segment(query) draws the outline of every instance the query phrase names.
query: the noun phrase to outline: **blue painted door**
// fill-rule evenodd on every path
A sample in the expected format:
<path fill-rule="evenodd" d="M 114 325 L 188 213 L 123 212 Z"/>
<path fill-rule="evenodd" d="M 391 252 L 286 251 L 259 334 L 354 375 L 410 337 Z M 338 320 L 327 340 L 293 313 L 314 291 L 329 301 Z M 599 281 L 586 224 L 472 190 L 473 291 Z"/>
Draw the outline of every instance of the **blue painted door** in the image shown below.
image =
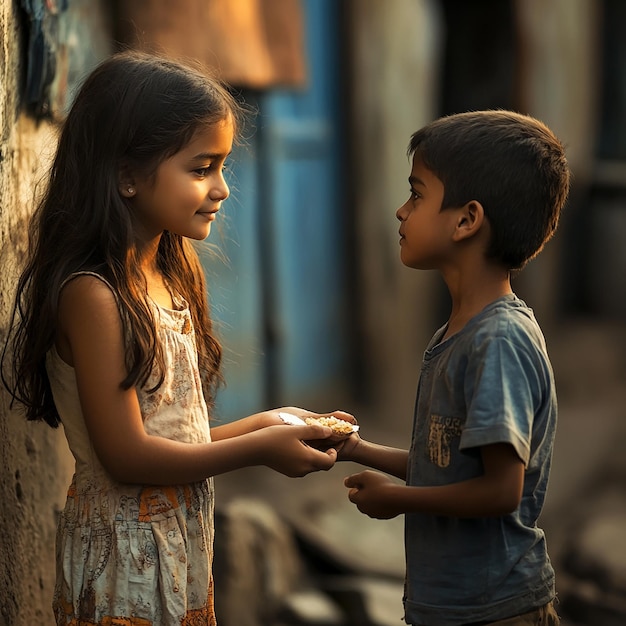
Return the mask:
<path fill-rule="evenodd" d="M 304 0 L 309 82 L 303 90 L 271 91 L 248 98 L 257 109 L 256 130 L 246 147 L 237 148 L 233 156 L 231 195 L 222 212 L 226 218 L 221 236 L 210 238 L 226 254 L 228 264 L 206 260 L 210 297 L 224 347 L 226 388 L 219 393 L 217 415 L 228 420 L 271 406 L 298 403 L 331 389 L 336 392 L 346 385 L 347 353 L 344 224 L 341 115 L 337 5 L 333 0 Z"/>

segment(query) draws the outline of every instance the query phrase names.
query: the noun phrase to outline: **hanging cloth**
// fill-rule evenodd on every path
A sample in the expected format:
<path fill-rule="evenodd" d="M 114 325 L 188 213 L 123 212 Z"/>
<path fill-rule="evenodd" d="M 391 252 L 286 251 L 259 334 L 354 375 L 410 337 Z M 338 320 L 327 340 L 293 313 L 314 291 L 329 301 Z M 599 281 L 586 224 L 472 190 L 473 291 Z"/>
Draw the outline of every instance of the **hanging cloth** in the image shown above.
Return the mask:
<path fill-rule="evenodd" d="M 303 18 L 300 0 L 180 0 L 173 2 L 166 0 L 126 0 L 119 4 L 118 33 L 121 42 L 133 48 L 151 52 L 161 52 L 173 58 L 198 60 L 216 72 L 219 78 L 232 85 L 245 88 L 300 87 L 306 83 L 306 62 L 304 49 Z"/>

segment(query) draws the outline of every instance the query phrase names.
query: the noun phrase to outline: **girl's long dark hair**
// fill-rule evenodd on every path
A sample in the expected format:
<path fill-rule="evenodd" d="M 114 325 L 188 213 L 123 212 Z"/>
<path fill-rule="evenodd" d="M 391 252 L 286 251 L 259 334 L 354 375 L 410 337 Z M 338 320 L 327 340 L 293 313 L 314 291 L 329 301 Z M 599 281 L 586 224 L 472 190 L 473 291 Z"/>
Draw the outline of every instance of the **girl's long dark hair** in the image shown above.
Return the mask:
<path fill-rule="evenodd" d="M 236 132 L 241 121 L 242 109 L 224 86 L 200 71 L 159 57 L 126 51 L 109 57 L 92 72 L 81 88 L 63 126 L 47 186 L 29 225 L 29 255 L 18 283 L 10 330 L 2 355 L 2 364 L 11 359 L 11 377 L 2 377 L 14 400 L 24 406 L 27 418 L 58 426 L 60 419 L 54 403 L 45 366 L 46 356 L 55 340 L 59 294 L 64 281 L 75 272 L 83 270 L 99 272 L 111 283 L 118 295 L 126 343 L 126 378 L 119 383 L 124 388 L 145 384 L 154 367 L 163 375 L 164 363 L 136 247 L 131 207 L 119 192 L 121 171 L 128 170 L 150 175 L 165 160 L 185 146 L 200 127 L 232 118 Z M 157 263 L 170 287 L 188 300 L 196 334 L 199 362 L 207 404 L 211 406 L 220 377 L 221 347 L 212 330 L 204 275 L 196 251 L 187 239 L 167 231 L 161 235 Z"/>

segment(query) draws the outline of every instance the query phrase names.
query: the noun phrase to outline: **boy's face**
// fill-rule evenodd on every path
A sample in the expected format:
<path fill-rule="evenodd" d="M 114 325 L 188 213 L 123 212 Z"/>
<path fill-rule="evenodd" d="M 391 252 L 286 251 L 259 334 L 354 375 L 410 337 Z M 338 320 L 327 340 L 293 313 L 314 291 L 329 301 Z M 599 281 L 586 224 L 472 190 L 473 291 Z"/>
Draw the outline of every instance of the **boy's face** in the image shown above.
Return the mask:
<path fill-rule="evenodd" d="M 417 153 L 413 159 L 412 170 L 409 178 L 410 190 L 409 198 L 396 212 L 396 216 L 401 222 L 399 230 L 402 262 L 408 267 L 419 269 L 441 269 L 449 258 L 452 248 L 452 235 L 456 218 L 456 210 L 441 210 L 444 193 L 444 185 L 436 175 L 424 165 L 420 157 Z"/>

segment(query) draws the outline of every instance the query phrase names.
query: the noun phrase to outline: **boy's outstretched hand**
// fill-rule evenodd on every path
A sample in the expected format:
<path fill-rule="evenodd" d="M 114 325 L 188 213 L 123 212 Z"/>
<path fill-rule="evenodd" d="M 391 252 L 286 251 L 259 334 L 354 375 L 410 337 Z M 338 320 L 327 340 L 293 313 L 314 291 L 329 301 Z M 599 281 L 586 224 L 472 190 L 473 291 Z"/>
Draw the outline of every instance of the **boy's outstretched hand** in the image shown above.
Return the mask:
<path fill-rule="evenodd" d="M 402 513 L 395 501 L 394 490 L 399 487 L 391 478 L 384 474 L 370 470 L 365 471 L 349 476 L 344 480 L 344 485 L 349 488 L 348 499 L 354 503 L 361 512 L 372 518 L 381 519 L 390 519 Z"/>

